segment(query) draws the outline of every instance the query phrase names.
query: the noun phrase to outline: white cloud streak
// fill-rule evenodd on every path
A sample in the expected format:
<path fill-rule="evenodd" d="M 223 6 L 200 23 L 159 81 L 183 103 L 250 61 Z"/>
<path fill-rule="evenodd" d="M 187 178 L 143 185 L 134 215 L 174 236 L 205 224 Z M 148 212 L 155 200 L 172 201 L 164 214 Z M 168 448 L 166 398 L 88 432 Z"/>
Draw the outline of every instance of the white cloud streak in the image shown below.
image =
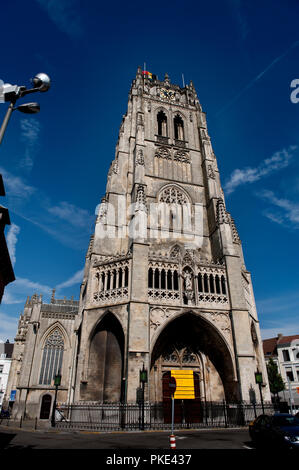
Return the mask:
<path fill-rule="evenodd" d="M 45 295 L 50 297 L 52 290 L 49 286 L 42 284 L 38 282 L 32 281 L 26 278 L 17 278 L 15 281 L 7 286 L 1 303 L 8 305 L 22 303 L 24 304 L 28 295 L 31 295 L 35 293 Z"/>
<path fill-rule="evenodd" d="M 297 147 L 293 145 L 286 149 L 281 150 L 274 153 L 271 157 L 264 160 L 256 168 L 248 167 L 241 169 L 235 169 L 232 173 L 228 181 L 224 184 L 224 189 L 227 195 L 231 194 L 237 187 L 248 183 L 252 183 L 257 181 L 264 177 L 265 177 L 274 172 L 282 169 L 288 166 L 290 162 Z"/>
<path fill-rule="evenodd" d="M 16 259 L 16 246 L 18 238 L 18 235 L 20 231 L 20 227 L 16 224 L 12 224 L 10 227 L 6 237 L 7 245 L 11 260 L 13 266 L 15 265 Z"/>
<path fill-rule="evenodd" d="M 8 196 L 15 197 L 22 199 L 26 199 L 32 195 L 36 190 L 34 187 L 29 185 L 20 177 L 13 175 L 4 169 L 0 167 L 0 173 L 3 175 L 3 179 L 6 192 Z"/>
<path fill-rule="evenodd" d="M 41 8 L 46 11 L 49 17 L 58 28 L 72 38 L 80 37 L 83 32 L 82 23 L 81 25 L 80 15 L 77 10 L 78 10 L 78 2 L 75 0 L 35 0 Z"/>
<path fill-rule="evenodd" d="M 83 277 L 84 269 L 80 269 L 82 270 L 77 271 L 72 277 L 62 283 L 58 284 L 56 287 L 57 291 L 59 289 L 70 287 L 77 284 L 82 283 Z"/>
<path fill-rule="evenodd" d="M 84 227 L 88 224 L 90 224 L 93 219 L 90 215 L 87 210 L 81 209 L 72 204 L 65 201 L 61 201 L 58 206 L 48 207 L 48 212 L 60 218 L 61 219 L 66 221 L 75 226 Z"/>
<path fill-rule="evenodd" d="M 18 318 L 12 316 L 4 313 L 0 311 L 0 342 L 4 342 L 8 339 L 12 342 L 13 342 L 17 332 L 18 322 Z"/>
<path fill-rule="evenodd" d="M 241 97 L 244 93 L 256 84 L 269 70 L 286 56 L 291 50 L 299 46 L 299 41 L 295 41 L 286 51 L 274 58 L 268 66 L 257 75 L 242 89 L 225 105 L 216 113 L 216 116 L 218 116 L 222 113 Z"/>
<path fill-rule="evenodd" d="M 20 121 L 21 131 L 21 138 L 26 144 L 25 154 L 23 159 L 21 160 L 19 165 L 20 167 L 29 171 L 32 169 L 34 161 L 34 157 L 37 150 L 38 143 L 40 131 L 40 124 L 36 119 L 32 118 L 28 119 L 29 118 L 24 118 Z"/>
<path fill-rule="evenodd" d="M 275 213 L 271 210 L 272 211 L 266 210 L 264 213 L 264 215 L 274 222 L 282 225 L 286 225 L 290 228 L 290 221 L 291 223 L 291 228 L 299 228 L 299 202 L 294 202 L 284 198 L 280 198 L 274 195 L 274 191 L 264 190 L 257 195 L 280 209 L 280 212 Z"/>

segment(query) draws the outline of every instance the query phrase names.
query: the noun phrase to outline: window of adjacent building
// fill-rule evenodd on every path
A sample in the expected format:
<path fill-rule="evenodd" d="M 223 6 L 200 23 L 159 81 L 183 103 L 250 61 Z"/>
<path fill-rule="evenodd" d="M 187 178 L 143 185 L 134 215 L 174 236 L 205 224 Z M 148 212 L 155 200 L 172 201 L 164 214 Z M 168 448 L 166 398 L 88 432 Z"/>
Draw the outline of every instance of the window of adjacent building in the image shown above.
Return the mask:
<path fill-rule="evenodd" d="M 0 365 L 0 373 L 3 373 L 4 366 L 2 365 Z"/>
<path fill-rule="evenodd" d="M 50 385 L 56 374 L 61 371 L 63 358 L 64 344 L 63 336 L 60 330 L 57 327 L 47 338 L 45 344 L 43 352 L 39 383 L 45 385 Z"/>
<path fill-rule="evenodd" d="M 288 350 L 283 350 L 282 353 L 283 353 L 283 357 L 284 361 L 290 361 L 290 357 L 289 352 Z"/>
<path fill-rule="evenodd" d="M 162 111 L 160 111 L 157 116 L 158 128 L 158 135 L 161 136 L 167 137 L 168 134 L 167 129 L 167 118 L 164 112 Z"/>
<path fill-rule="evenodd" d="M 290 382 L 294 381 L 294 377 L 293 372 L 291 369 L 287 369 L 286 371 L 286 375 Z"/>

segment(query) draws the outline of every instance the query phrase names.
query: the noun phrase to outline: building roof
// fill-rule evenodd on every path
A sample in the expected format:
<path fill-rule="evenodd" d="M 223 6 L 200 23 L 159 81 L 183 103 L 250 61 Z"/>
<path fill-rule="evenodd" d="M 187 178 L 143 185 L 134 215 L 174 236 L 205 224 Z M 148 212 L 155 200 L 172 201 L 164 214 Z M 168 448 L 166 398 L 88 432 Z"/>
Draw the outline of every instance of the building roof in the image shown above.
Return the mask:
<path fill-rule="evenodd" d="M 285 345 L 289 345 L 293 340 L 298 339 L 299 339 L 299 335 L 287 336 L 282 336 L 284 335 L 280 334 L 279 333 L 277 337 L 263 340 L 263 345 L 264 355 L 269 357 L 278 355 L 277 354 L 277 347 Z"/>
<path fill-rule="evenodd" d="M 14 347 L 14 343 L 10 343 L 8 339 L 5 343 L 1 343 L 0 346 L 0 353 L 6 355 L 6 358 L 12 358 L 13 349 Z"/>

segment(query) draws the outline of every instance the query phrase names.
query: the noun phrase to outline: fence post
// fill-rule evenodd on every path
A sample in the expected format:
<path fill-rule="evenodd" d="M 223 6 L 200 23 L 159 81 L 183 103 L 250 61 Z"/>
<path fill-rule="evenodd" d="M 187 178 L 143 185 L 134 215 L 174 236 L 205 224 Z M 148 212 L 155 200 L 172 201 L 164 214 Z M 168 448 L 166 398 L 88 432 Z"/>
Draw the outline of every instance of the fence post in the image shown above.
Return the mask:
<path fill-rule="evenodd" d="M 226 404 L 225 400 L 223 400 L 224 416 L 225 424 L 225 428 L 226 428 L 228 427 L 227 416 L 226 408 Z"/>

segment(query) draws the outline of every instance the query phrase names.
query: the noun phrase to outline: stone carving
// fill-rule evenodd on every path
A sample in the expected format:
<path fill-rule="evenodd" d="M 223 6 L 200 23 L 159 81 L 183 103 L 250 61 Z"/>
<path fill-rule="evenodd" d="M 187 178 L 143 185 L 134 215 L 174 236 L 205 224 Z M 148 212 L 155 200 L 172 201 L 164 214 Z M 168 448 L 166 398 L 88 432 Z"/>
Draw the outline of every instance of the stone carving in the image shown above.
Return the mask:
<path fill-rule="evenodd" d="M 212 165 L 210 163 L 208 166 L 208 177 L 212 179 L 215 179 L 215 173 Z"/>
<path fill-rule="evenodd" d="M 181 250 L 179 246 L 177 245 L 175 246 L 171 249 L 170 256 L 170 258 L 173 258 L 179 260 L 181 256 Z"/>
<path fill-rule="evenodd" d="M 185 193 L 176 186 L 168 186 L 160 193 L 159 198 L 159 202 L 171 203 L 182 204 L 180 205 L 187 204 L 190 202 L 188 198 Z"/>
<path fill-rule="evenodd" d="M 251 327 L 251 335 L 253 343 L 256 346 L 258 343 L 258 338 L 255 325 L 253 321 L 252 320 Z"/>
<path fill-rule="evenodd" d="M 150 310 L 150 325 L 151 329 L 155 331 L 171 314 L 171 309 L 159 307 L 155 307 Z"/>
<path fill-rule="evenodd" d="M 191 272 L 186 270 L 187 271 L 184 271 L 183 275 L 185 282 L 185 290 L 193 290 L 192 274 Z"/>
<path fill-rule="evenodd" d="M 217 223 L 220 224 L 225 224 L 223 223 L 229 224 L 230 222 L 230 217 L 226 210 L 223 200 L 220 197 L 217 202 L 217 207 L 216 205 L 217 213 Z"/>
<path fill-rule="evenodd" d="M 239 244 L 241 244 L 241 241 L 236 227 L 234 219 L 230 216 L 230 221 L 232 232 L 233 238 L 233 242 Z"/>
<path fill-rule="evenodd" d="M 170 152 L 167 147 L 162 146 L 157 148 L 155 153 L 155 157 L 162 158 L 171 159 L 171 156 Z"/>
<path fill-rule="evenodd" d="M 101 201 L 101 203 L 98 214 L 97 222 L 100 222 L 104 224 L 108 221 L 107 220 L 108 206 L 107 201 L 105 197 L 103 197 Z"/>
<path fill-rule="evenodd" d="M 174 161 L 178 161 L 184 163 L 190 163 L 190 157 L 188 153 L 182 150 L 179 150 L 175 152 L 174 157 Z"/>
<path fill-rule="evenodd" d="M 224 334 L 231 334 L 231 324 L 229 316 L 229 314 L 225 312 L 212 311 L 210 312 L 205 312 L 205 316 L 214 323 L 217 328 L 221 330 Z"/>
<path fill-rule="evenodd" d="M 112 170 L 114 174 L 118 174 L 119 172 L 119 167 L 118 160 L 115 160 L 113 163 Z"/>
<path fill-rule="evenodd" d="M 136 164 L 139 165 L 145 166 L 143 165 L 145 164 L 144 159 L 143 150 L 141 148 L 137 150 Z"/>
<path fill-rule="evenodd" d="M 146 198 L 145 189 L 143 185 L 139 184 L 137 188 L 136 199 L 136 211 L 147 211 L 146 202 Z"/>

